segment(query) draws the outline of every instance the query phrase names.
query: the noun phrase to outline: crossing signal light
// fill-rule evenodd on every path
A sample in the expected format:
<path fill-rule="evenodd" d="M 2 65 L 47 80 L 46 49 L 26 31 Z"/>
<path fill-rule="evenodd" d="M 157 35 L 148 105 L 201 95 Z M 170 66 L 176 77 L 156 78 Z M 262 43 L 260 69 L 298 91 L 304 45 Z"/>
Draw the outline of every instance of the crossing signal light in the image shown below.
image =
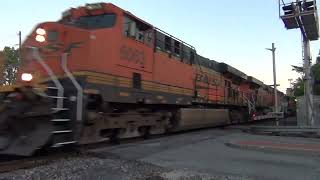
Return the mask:
<path fill-rule="evenodd" d="M 315 9 L 314 2 L 313 0 L 311 1 L 304 1 L 302 8 L 303 6 L 303 10 L 308 11 L 314 10 Z"/>
<path fill-rule="evenodd" d="M 285 15 L 294 14 L 295 6 L 294 4 L 290 4 L 290 5 L 283 6 L 282 8 L 284 12 Z"/>

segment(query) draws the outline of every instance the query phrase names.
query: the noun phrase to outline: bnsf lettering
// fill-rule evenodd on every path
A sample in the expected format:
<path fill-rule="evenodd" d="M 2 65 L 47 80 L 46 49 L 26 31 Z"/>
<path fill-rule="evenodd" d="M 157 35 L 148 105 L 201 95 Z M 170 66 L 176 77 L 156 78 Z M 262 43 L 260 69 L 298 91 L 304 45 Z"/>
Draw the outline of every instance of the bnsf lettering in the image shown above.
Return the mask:
<path fill-rule="evenodd" d="M 125 46 L 122 46 L 120 49 L 120 59 L 128 61 L 133 63 L 138 64 L 142 66 L 144 66 L 145 62 L 144 57 L 144 52 L 142 51 L 136 50 L 136 49 Z"/>

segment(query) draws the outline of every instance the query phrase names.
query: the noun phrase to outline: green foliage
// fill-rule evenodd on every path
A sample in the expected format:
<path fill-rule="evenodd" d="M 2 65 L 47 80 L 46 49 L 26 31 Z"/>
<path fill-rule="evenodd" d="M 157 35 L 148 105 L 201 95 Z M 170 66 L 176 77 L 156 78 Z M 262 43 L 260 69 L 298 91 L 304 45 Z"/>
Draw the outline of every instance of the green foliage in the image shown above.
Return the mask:
<path fill-rule="evenodd" d="M 295 71 L 300 74 L 300 77 L 298 79 L 297 78 L 293 84 L 293 93 L 295 97 L 302 96 L 304 95 L 304 82 L 303 80 L 304 76 L 303 71 L 303 67 L 299 66 L 291 65 L 292 66 L 292 70 Z"/>
<path fill-rule="evenodd" d="M 303 76 L 299 78 L 293 83 L 293 86 L 294 96 L 303 96 L 304 94 L 304 89 L 303 72 L 303 68 L 298 66 L 292 66 L 293 68 L 292 70 L 297 72 Z M 316 64 L 311 67 L 312 73 L 313 78 L 314 76 L 315 84 L 313 90 L 313 94 L 316 95 L 320 95 L 320 64 Z"/>
<path fill-rule="evenodd" d="M 4 47 L 3 52 L 4 60 L 3 64 L 1 64 L 2 67 L 0 68 L 2 72 L 0 72 L 3 77 L 1 80 L 1 85 L 10 85 L 15 83 L 18 69 L 20 63 L 19 58 L 19 52 L 13 47 Z"/>
<path fill-rule="evenodd" d="M 320 64 L 316 64 L 312 66 L 312 72 L 314 77 L 316 81 L 320 81 Z"/>
<path fill-rule="evenodd" d="M 320 95 L 320 64 L 315 64 L 312 68 L 312 72 L 314 77 L 315 83 L 313 91 L 314 95 Z"/>
<path fill-rule="evenodd" d="M 295 71 L 300 74 L 303 74 L 303 67 L 299 66 L 291 65 L 293 69 L 291 70 Z"/>
<path fill-rule="evenodd" d="M 294 83 L 293 86 L 294 96 L 296 97 L 305 95 L 304 94 L 304 82 L 302 78 L 298 78 Z"/>
<path fill-rule="evenodd" d="M 320 95 L 320 85 L 315 85 L 314 88 L 314 93 L 313 91 L 314 95 Z"/>

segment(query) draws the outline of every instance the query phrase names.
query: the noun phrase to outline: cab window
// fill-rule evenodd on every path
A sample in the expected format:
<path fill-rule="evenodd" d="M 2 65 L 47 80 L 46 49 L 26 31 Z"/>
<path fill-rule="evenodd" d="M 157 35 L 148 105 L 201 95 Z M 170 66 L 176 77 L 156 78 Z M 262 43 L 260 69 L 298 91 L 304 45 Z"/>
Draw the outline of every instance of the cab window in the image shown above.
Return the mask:
<path fill-rule="evenodd" d="M 123 35 L 129 38 L 131 38 L 143 43 L 152 45 L 153 33 L 153 28 L 147 24 L 144 23 L 138 20 L 126 16 L 124 17 L 123 26 Z"/>
<path fill-rule="evenodd" d="M 114 14 L 101 14 L 103 15 L 89 16 L 83 16 L 73 22 L 69 22 L 66 24 L 70 24 L 81 28 L 90 29 L 109 28 L 113 27 L 115 25 L 116 19 L 116 15 Z"/>

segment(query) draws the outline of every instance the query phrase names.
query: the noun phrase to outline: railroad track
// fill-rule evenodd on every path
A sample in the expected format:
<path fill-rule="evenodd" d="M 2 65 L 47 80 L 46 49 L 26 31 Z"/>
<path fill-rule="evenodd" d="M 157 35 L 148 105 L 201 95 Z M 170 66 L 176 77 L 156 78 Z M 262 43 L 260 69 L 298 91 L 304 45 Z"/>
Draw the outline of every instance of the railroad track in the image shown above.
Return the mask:
<path fill-rule="evenodd" d="M 22 169 L 28 169 L 45 165 L 52 163 L 59 160 L 70 158 L 89 156 L 94 157 L 101 158 L 105 158 L 102 155 L 90 152 L 89 151 L 93 149 L 96 149 L 116 145 L 107 141 L 106 142 L 102 142 L 94 144 L 84 145 L 78 146 L 75 148 L 70 146 L 71 148 L 67 147 L 62 149 L 52 149 L 52 151 L 39 152 L 35 155 L 31 157 L 20 157 L 4 156 L 0 156 L 0 173 L 10 172 Z M 125 144 L 134 143 L 142 140 L 144 138 L 139 137 L 135 138 L 121 140 L 121 144 Z M 158 138 L 161 136 L 154 136 L 153 138 Z"/>
<path fill-rule="evenodd" d="M 27 169 L 36 167 L 48 164 L 61 159 L 75 157 L 79 156 L 81 154 L 74 152 L 48 152 L 48 154 L 44 155 L 36 155 L 32 157 L 20 157 L 12 159 L 9 159 L 5 158 L 6 160 L 2 158 L 0 162 L 0 173 L 2 173 L 23 169 Z"/>
<path fill-rule="evenodd" d="M 33 158 L 31 159 L 27 158 L 27 159 L 14 160 L 2 162 L 0 162 L 0 173 L 8 172 L 17 170 L 22 169 L 35 167 L 39 166 L 44 165 L 50 162 L 50 159 L 46 158 L 42 158 L 38 159 Z"/>
<path fill-rule="evenodd" d="M 45 165 L 61 159 L 77 157 L 89 156 L 94 157 L 103 158 L 105 157 L 91 152 L 89 151 L 93 149 L 97 149 L 105 147 L 116 146 L 116 144 L 107 141 L 93 144 L 77 146 L 77 148 L 65 148 L 46 152 L 42 152 L 32 157 L 25 157 L 27 158 L 17 157 L 13 158 L 7 157 L 0 157 L 0 173 L 3 173 L 23 169 L 27 169 Z M 186 133 L 197 132 L 210 129 L 224 129 L 225 125 L 220 127 L 207 128 L 188 130 L 189 131 L 176 132 L 168 134 L 154 135 L 151 136 L 147 139 L 157 139 L 168 136 L 172 136 L 184 134 Z M 146 138 L 140 137 L 134 137 L 136 138 L 121 139 L 121 144 L 127 144 L 139 142 L 144 140 Z M 242 123 L 244 127 L 250 124 L 255 124 L 256 122 L 247 123 Z"/>

